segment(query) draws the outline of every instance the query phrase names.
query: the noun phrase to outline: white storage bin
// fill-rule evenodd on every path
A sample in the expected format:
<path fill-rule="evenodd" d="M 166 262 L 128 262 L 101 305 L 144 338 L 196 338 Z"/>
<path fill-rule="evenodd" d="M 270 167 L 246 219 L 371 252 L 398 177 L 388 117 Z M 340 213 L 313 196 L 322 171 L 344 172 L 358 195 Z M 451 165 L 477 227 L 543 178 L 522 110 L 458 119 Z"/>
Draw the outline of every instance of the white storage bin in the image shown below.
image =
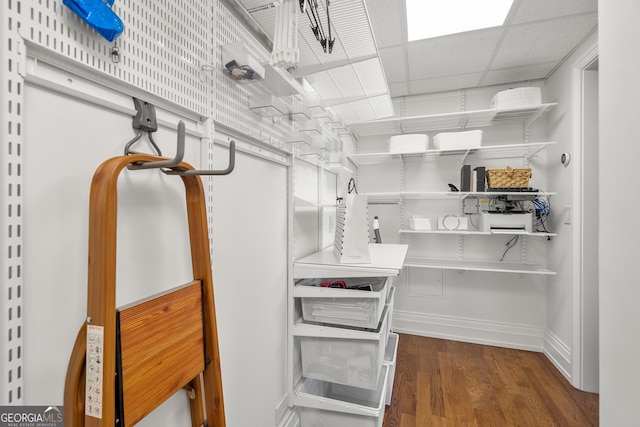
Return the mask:
<path fill-rule="evenodd" d="M 296 390 L 296 403 L 299 407 L 301 427 L 381 427 L 384 419 L 384 410 L 385 394 L 387 387 L 388 367 L 383 365 L 383 371 L 375 390 L 367 390 L 315 380 L 305 379 Z"/>
<path fill-rule="evenodd" d="M 294 326 L 294 335 L 299 336 L 301 351 L 302 371 L 303 377 L 372 390 L 376 388 L 379 380 L 389 331 L 388 317 L 386 311 L 377 330 L 373 331 L 308 324 L 299 322 Z"/>
<path fill-rule="evenodd" d="M 491 108 L 500 109 L 523 107 L 541 104 L 541 92 L 540 87 L 520 87 L 499 92 L 494 96 L 491 102 Z"/>
<path fill-rule="evenodd" d="M 483 131 L 481 130 L 471 130 L 473 131 L 453 132 L 445 132 L 437 134 L 434 138 L 434 145 L 437 149 L 444 150 L 458 150 L 476 148 L 481 147 Z"/>
<path fill-rule="evenodd" d="M 390 137 L 388 144 L 390 153 L 413 153 L 426 151 L 428 149 L 429 141 L 428 135 L 424 134 L 405 134 L 403 135 L 398 135 Z"/>
<path fill-rule="evenodd" d="M 385 354 L 383 364 L 388 367 L 388 371 L 387 386 L 385 394 L 385 405 L 389 406 L 391 402 L 394 380 L 395 377 L 397 354 L 399 335 L 395 333 L 390 333 L 387 345 L 385 350 Z"/>
<path fill-rule="evenodd" d="M 431 230 L 431 219 L 427 218 L 421 216 L 415 215 L 410 217 L 409 224 L 409 228 L 412 230 Z"/>
<path fill-rule="evenodd" d="M 377 328 L 381 318 L 390 287 L 390 280 L 384 277 L 379 278 L 348 278 L 342 279 L 347 285 L 348 289 L 339 289 L 320 287 L 321 283 L 336 280 L 334 279 L 304 279 L 296 282 L 295 296 L 301 298 L 303 317 L 304 321 L 316 322 L 373 329 Z M 349 289 L 351 287 L 364 286 L 371 285 L 372 291 Z"/>

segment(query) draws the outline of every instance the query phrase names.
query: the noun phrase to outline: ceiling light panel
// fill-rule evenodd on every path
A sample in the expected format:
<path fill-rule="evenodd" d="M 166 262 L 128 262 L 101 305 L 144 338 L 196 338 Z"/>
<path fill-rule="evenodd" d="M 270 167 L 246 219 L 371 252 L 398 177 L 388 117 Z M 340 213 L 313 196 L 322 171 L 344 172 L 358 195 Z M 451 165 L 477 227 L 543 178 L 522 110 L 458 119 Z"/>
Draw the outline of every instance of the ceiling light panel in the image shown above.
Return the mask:
<path fill-rule="evenodd" d="M 352 65 L 364 90 L 368 96 L 381 94 L 389 92 L 380 60 L 377 58 L 373 58 L 368 60 L 359 62 Z"/>
<path fill-rule="evenodd" d="M 340 90 L 342 94 L 341 98 L 360 97 L 366 96 L 366 95 L 358 75 L 352 65 L 350 65 L 334 68 L 327 71 Z M 332 100 L 329 98 L 325 98 L 329 102 Z"/>
<path fill-rule="evenodd" d="M 316 73 L 306 76 L 306 78 L 314 89 L 320 96 L 323 100 L 327 101 L 333 99 L 341 98 L 343 95 L 338 87 L 327 71 Z"/>
<path fill-rule="evenodd" d="M 481 29 L 494 27 L 503 25 L 505 19 L 514 0 L 493 0 L 489 1 L 467 0 L 449 0 L 445 1 L 425 0 L 406 0 L 407 21 L 408 41 L 419 40 Z"/>
<path fill-rule="evenodd" d="M 368 98 L 376 118 L 392 117 L 394 113 L 394 109 L 392 101 L 390 95 L 386 94 L 384 95 Z"/>

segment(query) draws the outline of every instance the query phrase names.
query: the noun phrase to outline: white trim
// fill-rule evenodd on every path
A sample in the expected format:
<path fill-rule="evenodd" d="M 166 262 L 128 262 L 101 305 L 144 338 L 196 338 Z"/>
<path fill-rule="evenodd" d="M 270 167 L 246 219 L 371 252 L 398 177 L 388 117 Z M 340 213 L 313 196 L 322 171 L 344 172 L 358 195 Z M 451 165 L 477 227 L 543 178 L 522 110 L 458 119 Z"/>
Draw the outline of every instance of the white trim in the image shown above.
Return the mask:
<path fill-rule="evenodd" d="M 458 341 L 532 351 L 542 352 L 545 334 L 545 328 L 541 326 L 524 325 L 502 322 L 494 322 L 477 319 L 466 318 L 451 316 L 433 315 L 404 311 L 394 311 L 392 328 L 395 332 Z"/>
<path fill-rule="evenodd" d="M 573 288 L 573 336 L 571 360 L 571 375 L 567 372 L 566 376 L 571 379 L 572 385 L 580 390 L 583 384 L 582 371 L 582 265 L 583 252 L 582 242 L 584 202 L 582 182 L 583 172 L 583 125 L 582 121 L 583 101 L 583 72 L 598 56 L 598 44 L 596 43 L 572 64 L 572 101 L 573 135 L 572 147 L 573 155 L 573 174 L 572 179 L 574 183 L 573 197 L 574 203 L 580 209 L 574 209 L 573 222 Z"/>
<path fill-rule="evenodd" d="M 300 427 L 300 418 L 297 412 L 298 411 L 295 411 L 290 408 L 288 408 L 287 416 L 282 423 L 277 425 L 277 427 Z"/>
<path fill-rule="evenodd" d="M 39 86 L 49 90 L 69 96 L 73 98 L 134 117 L 136 113 L 133 102 L 133 97 L 114 87 L 110 87 L 77 74 L 73 71 L 57 67 L 46 61 L 29 55 L 26 59 L 24 81 L 29 84 Z M 185 124 L 185 134 L 201 138 L 205 135 L 200 121 L 200 116 L 189 114 L 183 115 L 156 105 L 156 116 L 158 124 L 170 128 L 175 128 L 181 119 Z"/>
<path fill-rule="evenodd" d="M 575 372 L 572 366 L 572 353 L 570 348 L 551 332 L 547 330 L 544 339 L 544 353 L 547 357 L 562 374 L 566 377 L 569 382 L 572 382 L 572 372 Z"/>

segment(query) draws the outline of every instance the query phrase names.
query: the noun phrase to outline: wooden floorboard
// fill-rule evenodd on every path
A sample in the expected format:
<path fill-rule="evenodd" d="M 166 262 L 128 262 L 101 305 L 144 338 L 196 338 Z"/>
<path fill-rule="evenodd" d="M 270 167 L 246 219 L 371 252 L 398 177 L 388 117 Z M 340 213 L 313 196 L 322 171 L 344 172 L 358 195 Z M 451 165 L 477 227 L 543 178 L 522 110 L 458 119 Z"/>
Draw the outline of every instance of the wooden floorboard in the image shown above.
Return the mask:
<path fill-rule="evenodd" d="M 541 426 L 558 427 L 597 427 L 599 395 L 580 391 L 571 386 L 568 382 L 542 353 L 517 350 L 400 334 L 395 378 L 391 405 L 386 408 L 383 427 L 465 426 L 474 427 L 537 427 Z"/>

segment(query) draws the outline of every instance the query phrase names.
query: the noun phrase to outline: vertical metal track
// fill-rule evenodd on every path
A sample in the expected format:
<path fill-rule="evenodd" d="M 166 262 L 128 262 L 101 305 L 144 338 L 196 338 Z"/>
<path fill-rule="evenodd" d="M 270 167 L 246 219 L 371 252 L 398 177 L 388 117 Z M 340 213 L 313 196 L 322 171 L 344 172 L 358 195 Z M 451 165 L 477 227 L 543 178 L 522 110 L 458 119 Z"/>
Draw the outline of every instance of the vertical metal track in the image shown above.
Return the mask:
<path fill-rule="evenodd" d="M 23 199 L 22 154 L 23 134 L 24 90 L 23 79 L 18 72 L 25 59 L 22 39 L 18 33 L 21 9 L 20 2 L 15 0 L 0 1 L 0 35 L 3 47 L 0 51 L 0 78 L 3 95 L 0 107 L 0 130 L 2 145 L 0 149 L 1 174 L 0 179 L 0 201 L 2 205 L 0 227 L 2 242 L 0 249 L 0 371 L 0 405 L 13 405 L 22 404 L 24 399 L 23 360 L 23 263 L 22 258 L 23 236 L 23 220 L 22 215 Z"/>

